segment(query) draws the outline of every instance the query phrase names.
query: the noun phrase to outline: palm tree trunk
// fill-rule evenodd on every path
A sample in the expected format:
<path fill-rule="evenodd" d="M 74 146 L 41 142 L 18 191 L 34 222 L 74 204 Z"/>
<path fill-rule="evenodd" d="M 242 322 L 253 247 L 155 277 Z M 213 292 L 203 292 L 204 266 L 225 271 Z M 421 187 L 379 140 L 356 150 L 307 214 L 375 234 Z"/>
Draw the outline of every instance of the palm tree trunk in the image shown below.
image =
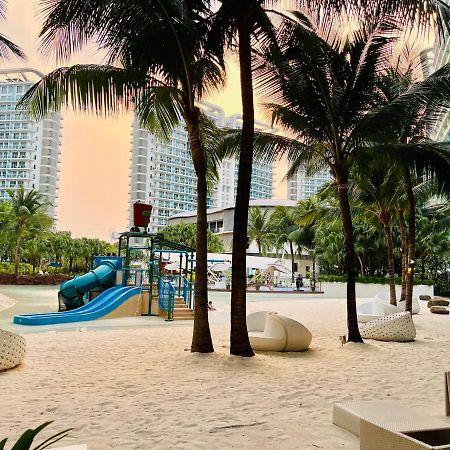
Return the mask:
<path fill-rule="evenodd" d="M 251 183 L 253 156 L 254 126 L 254 111 L 251 58 L 251 34 L 252 28 L 249 23 L 245 22 L 240 25 L 238 30 L 240 74 L 243 119 L 236 201 L 235 206 L 232 257 L 233 264 L 232 277 L 231 310 L 230 353 L 234 355 L 250 357 L 255 355 L 249 341 L 246 320 L 246 253 L 247 233 L 248 213 Z"/>
<path fill-rule="evenodd" d="M 16 239 L 15 253 L 14 262 L 15 260 L 14 268 L 14 272 L 15 276 L 18 276 L 19 272 L 20 258 L 20 246 L 22 235 L 21 229 L 18 229 Z"/>
<path fill-rule="evenodd" d="M 347 276 L 347 316 L 348 336 L 347 341 L 356 342 L 363 342 L 359 329 L 357 320 L 356 301 L 356 288 L 355 284 L 356 280 L 354 239 L 350 205 L 348 195 L 348 187 L 347 183 L 348 177 L 346 173 L 342 178 L 336 180 L 337 184 L 340 207 L 342 217 L 344 237 L 345 261 Z"/>
<path fill-rule="evenodd" d="M 390 304 L 396 306 L 397 304 L 396 298 L 395 283 L 394 257 L 393 251 L 393 247 L 392 230 L 390 225 L 387 221 L 383 225 L 385 233 L 387 249 L 387 259 L 389 279 L 390 297 Z"/>
<path fill-rule="evenodd" d="M 189 135 L 189 140 L 193 163 L 197 176 L 197 216 L 196 249 L 195 290 L 195 305 L 193 335 L 191 347 L 191 352 L 209 353 L 214 351 L 210 330 L 208 318 L 207 266 L 207 170 L 206 157 L 201 143 L 199 126 L 200 112 L 198 107 L 194 107 L 193 110 L 186 118 Z"/>
<path fill-rule="evenodd" d="M 360 256 L 358 254 L 358 259 L 360 264 L 361 270 L 361 275 L 363 276 L 365 275 L 364 266 L 363 262 Z"/>
<path fill-rule="evenodd" d="M 414 277 L 415 247 L 415 202 L 411 177 L 411 174 L 409 168 L 405 168 L 404 175 L 404 180 L 408 209 L 408 257 L 406 275 L 406 295 L 405 299 L 406 303 L 405 308 L 406 311 L 412 312 L 413 279 Z"/>
<path fill-rule="evenodd" d="M 398 216 L 400 229 L 402 250 L 402 283 L 400 301 L 405 301 L 406 295 L 406 275 L 408 255 L 407 229 L 406 223 L 404 217 L 404 213 L 403 209 L 398 209 Z"/>
<path fill-rule="evenodd" d="M 295 259 L 293 246 L 293 242 L 291 241 L 289 241 L 290 250 L 291 256 L 291 265 L 292 279 L 292 283 L 294 283 Z"/>

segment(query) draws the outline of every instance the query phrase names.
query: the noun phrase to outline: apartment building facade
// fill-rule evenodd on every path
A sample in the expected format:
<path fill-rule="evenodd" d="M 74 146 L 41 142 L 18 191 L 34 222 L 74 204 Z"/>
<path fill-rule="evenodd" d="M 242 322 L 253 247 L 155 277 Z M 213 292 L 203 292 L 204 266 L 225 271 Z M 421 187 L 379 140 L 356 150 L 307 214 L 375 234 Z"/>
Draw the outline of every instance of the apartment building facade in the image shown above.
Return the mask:
<path fill-rule="evenodd" d="M 57 186 L 59 178 L 59 165 L 62 119 L 60 113 L 50 113 L 46 118 L 39 121 L 33 120 L 27 112 L 19 110 L 15 107 L 23 95 L 43 74 L 31 68 L 17 69 L 0 69 L 0 202 L 9 199 L 8 190 L 13 190 L 23 187 L 27 190 L 36 189 L 43 195 L 45 201 L 49 203 L 47 212 L 54 220 L 56 216 L 57 196 Z"/>
<path fill-rule="evenodd" d="M 177 213 L 195 210 L 197 201 L 196 186 L 196 177 L 190 154 L 187 131 L 183 125 L 173 131 L 169 142 L 164 142 L 140 126 L 139 121 L 135 120 L 132 127 L 132 146 L 130 160 L 130 199 L 129 224 L 132 225 L 132 205 L 138 201 L 153 204 L 153 210 L 149 225 L 149 231 L 155 233 L 168 224 L 168 218 Z M 211 191 L 207 207 L 222 208 L 233 205 L 236 195 L 238 172 L 238 162 L 234 159 L 225 159 L 219 169 L 219 179 Z M 274 165 L 256 161 L 253 168 L 251 191 L 251 199 L 272 198 Z M 206 115 L 212 119 L 218 127 L 240 128 L 242 121 L 241 115 L 225 116 L 223 109 L 218 106 L 204 102 L 201 106 Z M 269 126 L 261 122 L 255 122 L 256 129 L 269 130 Z"/>

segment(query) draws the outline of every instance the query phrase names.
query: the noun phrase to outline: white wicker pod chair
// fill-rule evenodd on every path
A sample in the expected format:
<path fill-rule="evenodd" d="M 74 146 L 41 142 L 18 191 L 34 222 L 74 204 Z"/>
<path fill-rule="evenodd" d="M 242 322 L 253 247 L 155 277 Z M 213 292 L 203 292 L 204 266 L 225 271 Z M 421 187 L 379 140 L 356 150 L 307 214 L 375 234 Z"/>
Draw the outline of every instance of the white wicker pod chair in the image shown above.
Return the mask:
<path fill-rule="evenodd" d="M 15 333 L 0 329 L 0 371 L 10 369 L 22 363 L 25 355 L 26 343 L 25 338 Z"/>
<path fill-rule="evenodd" d="M 295 352 L 307 350 L 312 340 L 312 336 L 309 330 L 300 323 L 292 319 L 278 314 L 274 312 L 260 311 L 247 316 L 247 326 L 250 343 L 253 349 L 258 351 Z"/>
<path fill-rule="evenodd" d="M 402 312 L 382 317 L 366 323 L 360 326 L 360 333 L 363 338 L 385 341 L 404 342 L 409 342 L 414 340 L 416 336 L 416 329 L 410 313 L 408 312 Z"/>
<path fill-rule="evenodd" d="M 361 323 L 365 323 L 374 320 L 378 318 L 396 313 L 402 311 L 401 309 L 388 303 L 373 301 L 371 302 L 364 303 L 357 306 L 357 320 Z"/>

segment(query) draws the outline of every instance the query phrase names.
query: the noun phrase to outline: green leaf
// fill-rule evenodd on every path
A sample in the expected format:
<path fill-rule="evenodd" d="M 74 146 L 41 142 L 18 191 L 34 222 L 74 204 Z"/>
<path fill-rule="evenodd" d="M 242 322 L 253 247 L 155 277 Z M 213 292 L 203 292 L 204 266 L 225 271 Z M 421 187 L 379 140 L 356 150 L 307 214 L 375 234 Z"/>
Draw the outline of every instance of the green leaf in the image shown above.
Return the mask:
<path fill-rule="evenodd" d="M 31 445 L 36 435 L 53 422 L 51 421 L 42 424 L 34 429 L 29 429 L 24 432 L 19 439 L 12 448 L 11 450 L 27 450 L 31 448 Z"/>

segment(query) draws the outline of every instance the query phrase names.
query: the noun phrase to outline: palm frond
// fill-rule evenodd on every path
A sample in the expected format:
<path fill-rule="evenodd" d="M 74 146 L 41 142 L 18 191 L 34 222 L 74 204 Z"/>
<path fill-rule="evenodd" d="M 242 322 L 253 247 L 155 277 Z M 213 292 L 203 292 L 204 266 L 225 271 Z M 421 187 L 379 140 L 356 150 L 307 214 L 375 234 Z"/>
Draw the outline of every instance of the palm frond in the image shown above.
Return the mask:
<path fill-rule="evenodd" d="M 142 74 L 111 66 L 93 65 L 76 65 L 71 67 L 65 67 L 55 70 L 31 87 L 18 104 L 18 108 L 28 109 L 35 118 L 42 118 L 50 111 L 58 111 L 65 107 L 70 107 L 76 110 L 93 112 L 100 115 L 113 115 L 119 113 L 122 109 L 129 110 L 145 89 L 147 80 Z"/>
<path fill-rule="evenodd" d="M 179 125 L 182 117 L 182 107 L 179 90 L 166 86 L 150 86 L 141 94 L 136 106 L 137 116 L 139 118 L 141 125 L 147 129 L 158 137 L 163 140 L 169 140 L 172 132 L 175 127 Z"/>
<path fill-rule="evenodd" d="M 11 55 L 15 56 L 22 59 L 27 59 L 23 51 L 20 47 L 15 44 L 5 36 L 0 33 L 0 59 L 6 60 L 10 59 Z"/>

